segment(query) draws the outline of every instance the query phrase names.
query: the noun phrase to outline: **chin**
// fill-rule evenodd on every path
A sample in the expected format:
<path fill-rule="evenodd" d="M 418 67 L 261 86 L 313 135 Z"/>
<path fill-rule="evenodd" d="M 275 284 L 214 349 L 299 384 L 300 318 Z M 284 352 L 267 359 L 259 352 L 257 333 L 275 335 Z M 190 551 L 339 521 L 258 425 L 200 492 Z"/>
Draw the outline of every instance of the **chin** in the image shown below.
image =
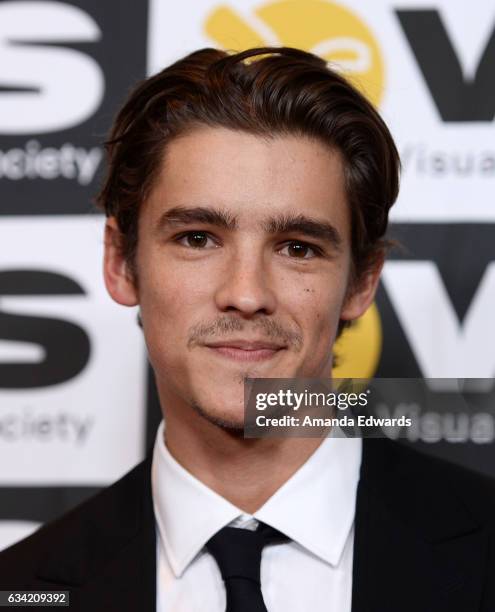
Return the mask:
<path fill-rule="evenodd" d="M 192 402 L 192 406 L 195 412 L 208 422 L 213 425 L 238 436 L 242 436 L 244 432 L 244 407 L 241 412 L 237 410 L 231 411 L 227 410 L 223 411 L 219 410 L 211 410 L 196 402 Z"/>

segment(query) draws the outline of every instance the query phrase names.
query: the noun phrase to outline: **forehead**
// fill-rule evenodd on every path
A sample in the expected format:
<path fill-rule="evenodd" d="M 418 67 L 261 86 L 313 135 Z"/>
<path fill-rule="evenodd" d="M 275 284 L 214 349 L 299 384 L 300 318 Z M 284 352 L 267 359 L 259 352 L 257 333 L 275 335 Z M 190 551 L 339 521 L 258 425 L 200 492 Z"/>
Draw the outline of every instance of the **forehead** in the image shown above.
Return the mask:
<path fill-rule="evenodd" d="M 258 225 L 264 217 L 285 214 L 308 214 L 334 223 L 346 235 L 349 223 L 349 214 L 345 191 L 342 159 L 339 153 L 317 140 L 297 135 L 281 135 L 266 137 L 220 128 L 197 128 L 167 144 L 160 173 L 146 207 L 152 216 L 159 216 L 168 209 L 178 206 L 202 206 L 225 210 L 237 218 L 239 228 Z"/>

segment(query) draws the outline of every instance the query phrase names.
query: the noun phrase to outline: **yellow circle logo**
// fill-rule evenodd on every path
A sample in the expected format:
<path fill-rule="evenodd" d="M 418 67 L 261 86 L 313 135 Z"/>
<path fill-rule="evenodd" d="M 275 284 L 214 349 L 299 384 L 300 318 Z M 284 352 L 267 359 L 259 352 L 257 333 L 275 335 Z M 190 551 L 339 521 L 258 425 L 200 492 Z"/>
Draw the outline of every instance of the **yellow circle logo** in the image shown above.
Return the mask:
<path fill-rule="evenodd" d="M 370 379 L 375 373 L 380 358 L 382 343 L 382 333 L 380 316 L 376 305 L 372 304 L 365 314 L 355 321 L 351 327 L 343 331 L 334 348 L 334 352 L 337 357 L 337 365 L 332 371 L 332 378 L 355 378 Z"/>
<path fill-rule="evenodd" d="M 282 0 L 260 6 L 248 14 L 241 14 L 227 6 L 219 6 L 206 18 L 205 25 L 206 34 L 221 47 L 238 51 L 255 46 L 289 46 L 296 47 L 315 53 L 330 63 L 332 68 L 340 71 L 378 107 L 384 91 L 384 67 L 381 53 L 375 37 L 364 22 L 354 13 L 348 9 L 333 2 L 322 0 Z"/>

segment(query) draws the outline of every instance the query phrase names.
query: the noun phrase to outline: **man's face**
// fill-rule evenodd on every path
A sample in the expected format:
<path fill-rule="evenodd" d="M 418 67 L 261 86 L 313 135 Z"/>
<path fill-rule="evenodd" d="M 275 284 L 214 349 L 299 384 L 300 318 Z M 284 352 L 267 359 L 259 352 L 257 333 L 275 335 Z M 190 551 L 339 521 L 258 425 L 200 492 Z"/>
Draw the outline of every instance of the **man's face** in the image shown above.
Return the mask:
<path fill-rule="evenodd" d="M 333 348 L 339 319 L 359 316 L 371 302 L 376 284 L 375 278 L 351 298 L 346 300 L 351 268 L 350 215 L 344 187 L 343 165 L 339 154 L 318 141 L 294 135 L 266 138 L 220 128 L 201 128 L 169 143 L 161 172 L 151 194 L 140 210 L 136 264 L 138 288 L 121 279 L 116 289 L 107 270 L 107 287 L 118 302 L 139 303 L 147 347 L 165 409 L 188 410 L 222 426 L 243 426 L 244 377 L 330 377 Z"/>

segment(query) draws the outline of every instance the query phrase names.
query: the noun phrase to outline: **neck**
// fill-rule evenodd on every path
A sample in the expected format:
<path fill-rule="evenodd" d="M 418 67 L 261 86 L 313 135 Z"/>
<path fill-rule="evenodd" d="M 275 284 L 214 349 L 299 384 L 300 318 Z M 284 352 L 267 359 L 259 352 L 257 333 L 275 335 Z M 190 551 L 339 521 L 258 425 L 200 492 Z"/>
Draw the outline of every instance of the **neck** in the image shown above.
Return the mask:
<path fill-rule="evenodd" d="M 192 414 L 191 407 L 181 406 L 179 410 L 167 403 L 165 443 L 172 456 L 189 472 L 210 488 L 246 513 L 252 514 L 262 506 L 307 460 L 321 443 L 321 438 L 280 438 L 246 439 L 209 422 L 198 414 Z"/>

